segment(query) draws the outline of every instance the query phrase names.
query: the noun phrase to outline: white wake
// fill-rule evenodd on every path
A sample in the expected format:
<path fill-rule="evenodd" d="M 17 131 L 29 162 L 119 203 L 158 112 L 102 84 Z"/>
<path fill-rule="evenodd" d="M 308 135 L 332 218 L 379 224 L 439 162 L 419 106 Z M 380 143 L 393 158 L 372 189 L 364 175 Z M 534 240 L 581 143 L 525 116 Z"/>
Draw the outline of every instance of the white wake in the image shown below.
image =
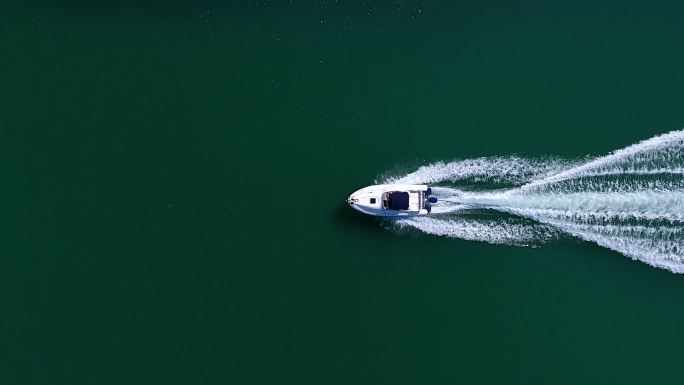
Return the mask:
<path fill-rule="evenodd" d="M 439 199 L 430 216 L 396 219 L 397 226 L 415 228 L 430 234 L 502 244 L 523 245 L 539 245 L 566 234 L 595 243 L 651 265 L 684 274 L 684 129 L 655 137 L 604 156 L 580 161 L 573 161 L 554 158 L 532 159 L 511 156 L 461 160 L 449 163 L 439 162 L 421 167 L 409 174 L 385 179 L 385 183 L 430 184 Z"/>

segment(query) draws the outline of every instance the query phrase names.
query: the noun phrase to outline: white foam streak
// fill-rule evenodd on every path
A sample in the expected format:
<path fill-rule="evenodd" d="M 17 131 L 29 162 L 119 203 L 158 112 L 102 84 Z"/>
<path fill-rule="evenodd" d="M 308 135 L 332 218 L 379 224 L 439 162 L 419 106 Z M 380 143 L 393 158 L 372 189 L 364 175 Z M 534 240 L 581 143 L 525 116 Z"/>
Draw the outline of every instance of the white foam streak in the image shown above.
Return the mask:
<path fill-rule="evenodd" d="M 669 164 L 682 161 L 682 148 L 684 144 L 684 130 L 680 130 L 661 135 L 617 151 L 609 155 L 604 156 L 545 178 L 533 181 L 520 189 L 525 190 L 530 190 L 536 187 L 574 178 L 601 175 L 614 175 L 620 173 L 626 174 L 667 172 L 671 170 L 675 172 L 681 172 L 682 167 L 670 167 L 662 166 L 661 163 Z"/>
<path fill-rule="evenodd" d="M 459 160 L 447 163 L 439 162 L 419 167 L 418 170 L 401 177 L 387 178 L 383 183 L 412 184 L 434 183 L 448 181 L 454 182 L 463 180 L 480 181 L 488 181 L 510 183 L 523 183 L 541 177 L 548 176 L 571 167 L 574 163 L 569 161 L 556 159 L 532 160 L 513 156 L 509 157 L 485 157 L 473 159 Z"/>
<path fill-rule="evenodd" d="M 559 159 L 529 160 L 518 157 L 478 158 L 447 163 L 439 162 L 425 166 L 405 176 L 387 179 L 386 183 L 433 183 L 433 192 L 440 198 L 429 217 L 404 218 L 395 222 L 401 227 L 412 227 L 429 234 L 481 241 L 496 244 L 535 245 L 558 237 L 559 231 L 616 251 L 636 260 L 677 273 L 684 273 L 684 129 L 649 139 L 602 157 L 592 159 L 580 164 Z M 497 191 L 469 191 L 452 186 L 464 181 L 479 181 L 513 183 L 520 186 Z M 483 219 L 470 214 L 489 212 Z M 441 182 L 451 182 L 451 186 L 434 186 Z M 525 218 L 516 221 L 510 218 Z M 491 215 L 497 212 L 506 214 Z"/>
<path fill-rule="evenodd" d="M 552 233 L 535 225 L 531 225 L 511 223 L 504 221 L 484 221 L 460 219 L 454 219 L 444 220 L 431 217 L 415 217 L 397 220 L 397 222 L 401 227 L 410 226 L 416 228 L 426 233 L 435 235 L 472 240 L 481 241 L 493 244 L 511 244 L 515 245 L 528 244 L 534 241 L 541 241 L 553 238 Z"/>
<path fill-rule="evenodd" d="M 529 195 L 515 195 L 498 199 L 499 204 L 509 211 L 528 216 L 524 213 L 556 213 L 565 214 L 568 218 L 584 216 L 596 219 L 603 219 L 616 218 L 624 220 L 632 219 L 682 221 L 684 220 L 684 192 L 680 191 L 669 192 L 655 191 L 643 191 L 639 192 L 617 193 L 597 193 L 593 192 L 585 193 L 580 192 L 555 194 L 550 193 L 535 195 L 533 200 Z"/>
<path fill-rule="evenodd" d="M 671 236 L 663 239 L 660 231 L 656 229 L 645 229 L 641 227 L 600 226 L 580 225 L 564 222 L 548 221 L 546 222 L 564 231 L 575 236 L 621 253 L 635 260 L 641 261 L 653 266 L 666 269 L 676 273 L 684 273 L 684 256 L 681 238 L 673 240 L 667 239 L 675 235 L 681 234 L 681 229 L 669 229 L 664 231 Z"/>

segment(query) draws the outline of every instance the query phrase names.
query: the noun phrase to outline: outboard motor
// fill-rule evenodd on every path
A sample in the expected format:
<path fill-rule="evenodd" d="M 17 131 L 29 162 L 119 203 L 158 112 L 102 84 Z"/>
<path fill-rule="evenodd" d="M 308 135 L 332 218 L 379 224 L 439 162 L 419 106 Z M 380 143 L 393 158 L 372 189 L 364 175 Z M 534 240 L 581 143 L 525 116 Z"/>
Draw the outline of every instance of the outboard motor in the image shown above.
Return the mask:
<path fill-rule="evenodd" d="M 433 204 L 438 202 L 438 198 L 435 196 L 434 195 L 430 195 L 428 198 L 428 202 L 433 203 Z"/>

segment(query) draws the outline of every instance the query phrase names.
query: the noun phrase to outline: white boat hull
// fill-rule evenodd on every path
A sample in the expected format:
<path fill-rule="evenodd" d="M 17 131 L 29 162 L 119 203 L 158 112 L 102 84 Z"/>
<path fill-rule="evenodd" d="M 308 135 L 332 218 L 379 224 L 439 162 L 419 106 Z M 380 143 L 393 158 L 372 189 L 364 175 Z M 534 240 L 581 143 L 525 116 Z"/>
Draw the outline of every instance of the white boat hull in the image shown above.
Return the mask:
<path fill-rule="evenodd" d="M 430 204 L 428 201 L 428 196 L 431 191 L 427 185 L 410 185 L 388 184 L 386 185 L 374 185 L 362 188 L 351 194 L 347 200 L 347 203 L 356 210 L 369 215 L 387 217 L 403 217 L 424 215 L 428 215 L 430 211 Z M 436 201 L 436 197 L 431 199 Z"/>

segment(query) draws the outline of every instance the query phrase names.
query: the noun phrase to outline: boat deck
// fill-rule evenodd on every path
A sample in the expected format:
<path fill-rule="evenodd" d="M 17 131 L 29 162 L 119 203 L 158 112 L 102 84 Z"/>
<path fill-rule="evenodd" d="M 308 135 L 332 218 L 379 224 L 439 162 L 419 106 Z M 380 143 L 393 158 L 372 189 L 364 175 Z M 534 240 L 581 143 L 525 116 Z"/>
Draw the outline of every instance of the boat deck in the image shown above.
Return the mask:
<path fill-rule="evenodd" d="M 423 203 L 423 193 L 419 191 L 411 191 L 409 194 L 409 206 L 408 210 L 413 211 L 418 211 L 422 209 Z"/>

